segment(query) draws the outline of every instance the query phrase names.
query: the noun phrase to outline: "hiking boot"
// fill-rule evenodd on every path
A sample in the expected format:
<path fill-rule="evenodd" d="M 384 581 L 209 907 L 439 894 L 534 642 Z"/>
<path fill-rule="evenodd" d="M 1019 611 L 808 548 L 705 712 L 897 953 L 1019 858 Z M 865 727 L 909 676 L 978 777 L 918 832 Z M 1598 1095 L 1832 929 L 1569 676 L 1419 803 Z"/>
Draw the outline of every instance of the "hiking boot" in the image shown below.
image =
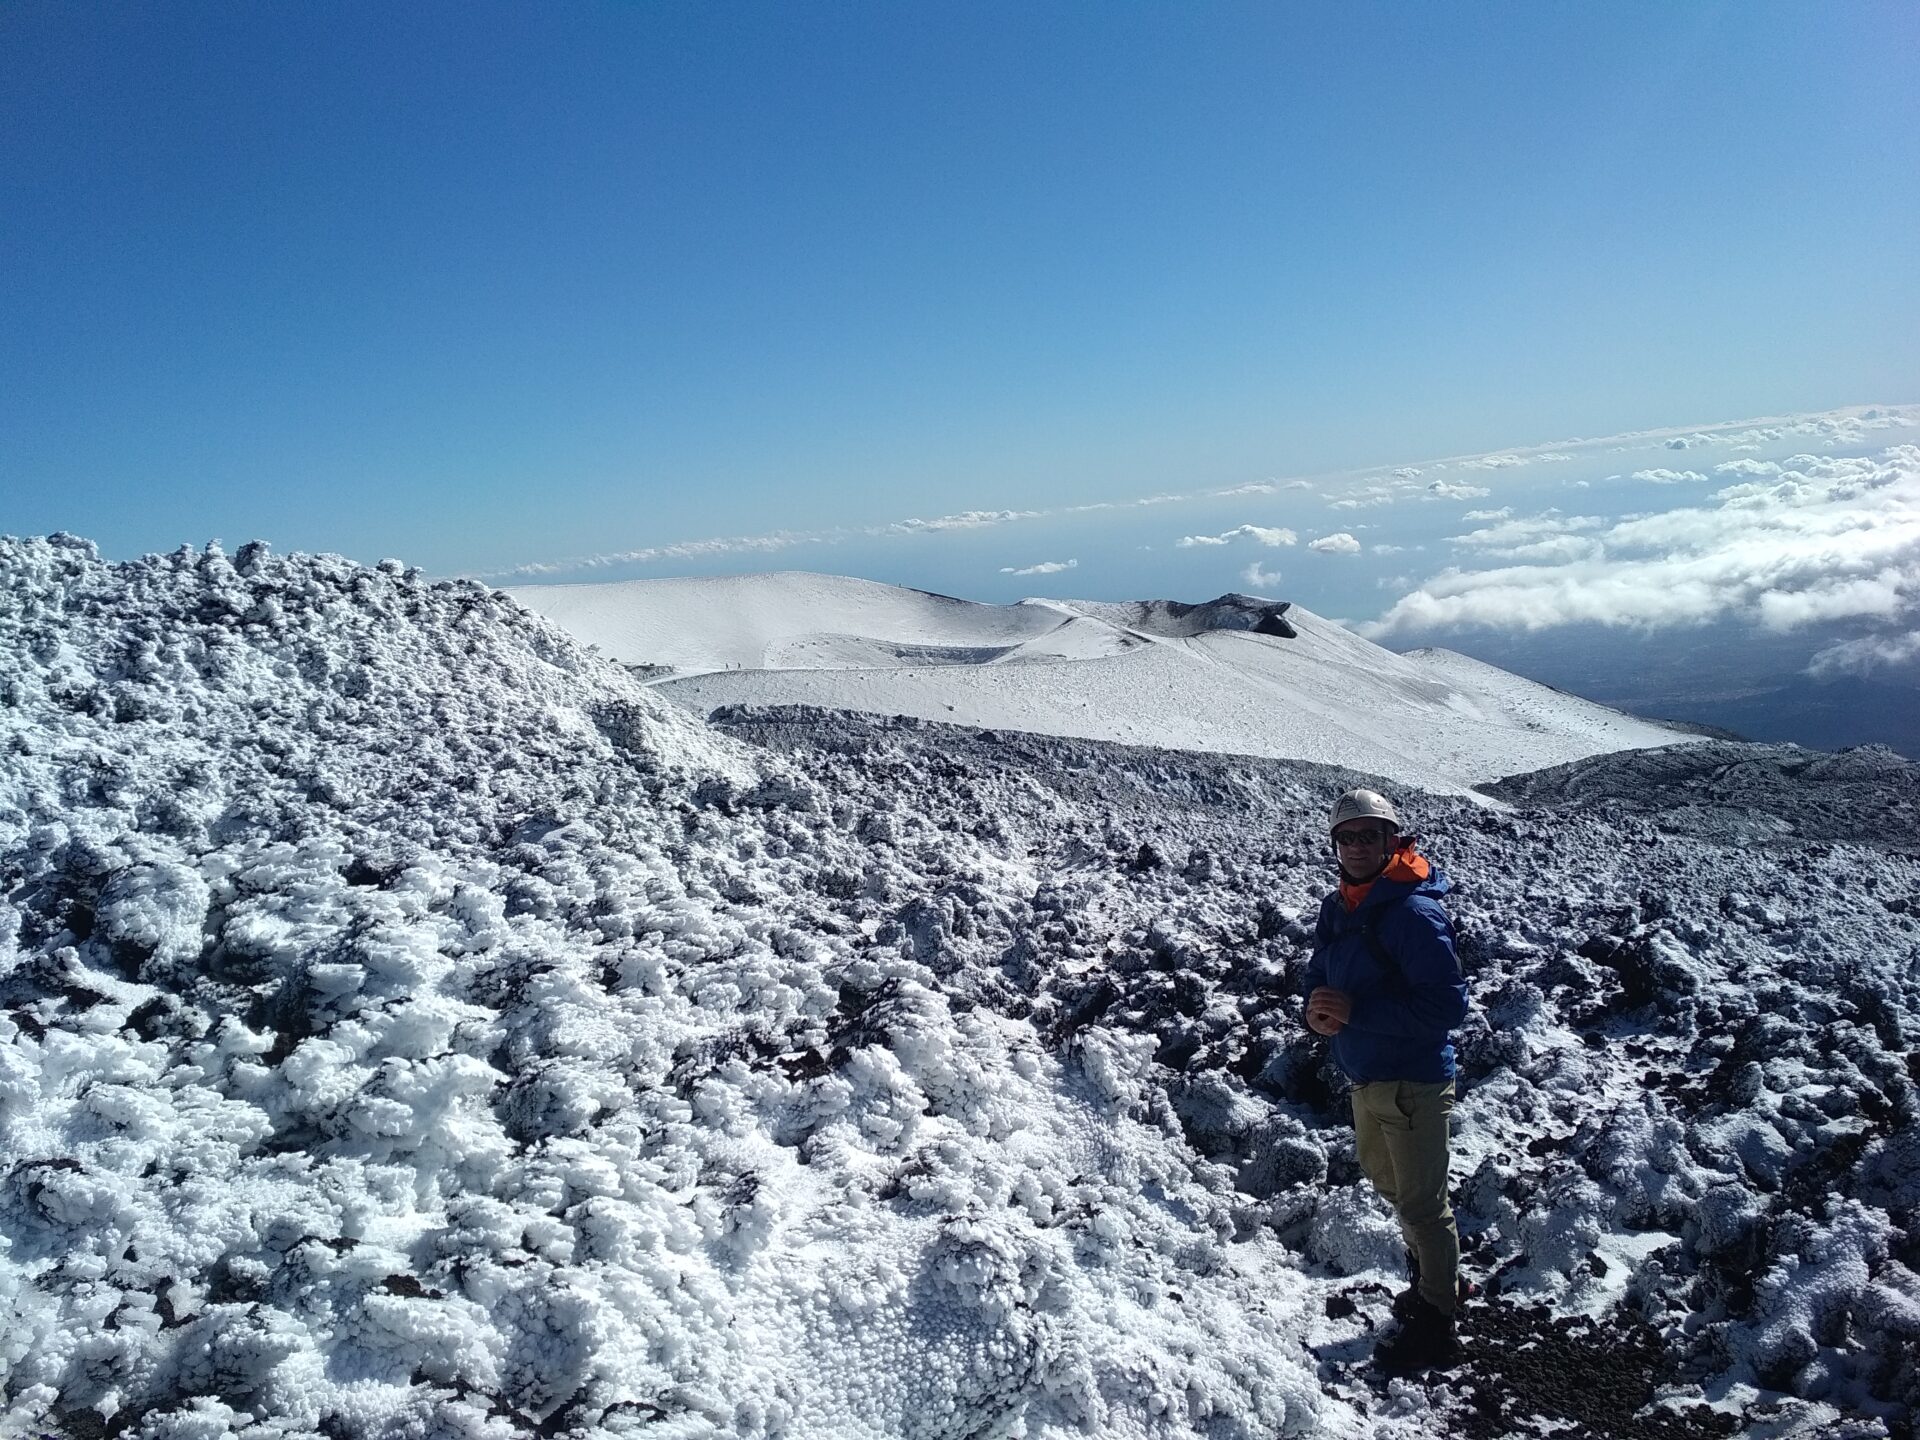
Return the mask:
<path fill-rule="evenodd" d="M 1374 1366 L 1390 1374 L 1403 1374 L 1450 1365 L 1460 1357 L 1453 1316 L 1438 1311 L 1424 1301 L 1416 1300 L 1411 1312 L 1393 1336 L 1376 1346 L 1373 1356 Z"/>
<path fill-rule="evenodd" d="M 1404 1322 L 1413 1314 L 1415 1305 L 1425 1303 L 1420 1297 L 1418 1272 L 1415 1268 L 1409 1287 L 1395 1295 L 1391 1303 L 1391 1315 L 1397 1320 Z M 1463 1305 L 1480 1294 L 1480 1286 L 1461 1275 L 1457 1279 L 1456 1306 Z"/>

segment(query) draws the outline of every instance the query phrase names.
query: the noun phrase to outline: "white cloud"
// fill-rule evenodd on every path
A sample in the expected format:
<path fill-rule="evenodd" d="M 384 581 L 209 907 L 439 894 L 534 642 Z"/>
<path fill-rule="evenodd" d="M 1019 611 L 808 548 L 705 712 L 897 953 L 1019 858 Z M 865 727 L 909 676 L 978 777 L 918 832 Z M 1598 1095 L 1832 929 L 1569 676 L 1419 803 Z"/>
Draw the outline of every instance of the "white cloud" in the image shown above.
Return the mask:
<path fill-rule="evenodd" d="M 1775 462 L 1750 459 L 1739 459 L 1718 464 L 1714 468 L 1715 475 L 1740 475 L 1754 477 L 1779 475 L 1782 471 L 1782 466 Z"/>
<path fill-rule="evenodd" d="M 1450 499 L 1475 499 L 1487 497 L 1491 492 L 1486 487 L 1455 483 L 1444 480 L 1435 480 L 1426 487 L 1427 492 L 1439 498 Z"/>
<path fill-rule="evenodd" d="M 1371 553 L 1378 554 L 1392 554 L 1401 553 L 1406 547 L 1394 544 L 1379 543 L 1370 547 Z"/>
<path fill-rule="evenodd" d="M 1404 466 L 1394 469 L 1391 473 L 1393 478 L 1401 480 L 1410 480 L 1424 473 L 1422 467 L 1416 466 Z"/>
<path fill-rule="evenodd" d="M 839 543 L 854 537 L 883 537 L 968 530 L 1038 518 L 1048 512 L 1031 510 L 972 510 L 928 519 L 916 518 L 853 529 L 842 527 L 805 531 L 781 531 L 755 536 L 717 537 L 572 558 L 560 561 L 526 563 L 504 571 L 490 572 L 479 578 L 499 579 L 530 578 L 588 570 L 741 553 L 772 553 L 802 545 Z"/>
<path fill-rule="evenodd" d="M 1728 487 L 1701 504 L 1620 521 L 1600 531 L 1591 518 L 1549 516 L 1506 522 L 1455 540 L 1508 558 L 1544 561 L 1485 569 L 1449 569 L 1402 597 L 1367 633 L 1464 625 L 1530 630 L 1576 622 L 1655 627 L 1738 617 L 1778 630 L 1846 619 L 1909 630 L 1920 609 L 1920 445 L 1897 445 L 1873 457 L 1795 457 L 1777 477 Z M 1836 647 L 1823 664 L 1832 671 L 1896 654 L 1903 641 Z"/>
<path fill-rule="evenodd" d="M 1544 539 L 1593 530 L 1605 523 L 1597 517 L 1564 515 L 1555 510 L 1534 516 L 1502 519 L 1499 523 L 1449 538 L 1456 544 L 1484 549 L 1495 555 L 1504 554 L 1513 547 L 1537 542 Z"/>
<path fill-rule="evenodd" d="M 1463 518 L 1468 521 L 1493 521 L 1507 518 L 1512 515 L 1512 506 L 1506 506 L 1498 509 L 1486 510 L 1477 510 L 1466 512 Z"/>
<path fill-rule="evenodd" d="M 1590 537 L 1566 534 L 1513 545 L 1488 553 L 1499 558 L 1538 563 L 1564 563 L 1597 557 L 1605 552 L 1600 542 Z"/>
<path fill-rule="evenodd" d="M 1807 667 L 1808 673 L 1819 679 L 1833 679 L 1843 675 L 1861 676 L 1881 667 L 1901 666 L 1920 660 L 1920 630 L 1910 630 L 1903 633 L 1867 636 L 1831 645 L 1816 653 Z"/>
<path fill-rule="evenodd" d="M 1574 460 L 1574 455 L 1556 451 L 1528 451 L 1495 453 L 1464 458 L 1456 462 L 1464 468 L 1487 470 L 1503 470 L 1517 468 L 1539 463 L 1559 463 Z"/>
<path fill-rule="evenodd" d="M 1297 535 L 1293 530 L 1282 527 L 1263 527 L 1250 524 L 1244 524 L 1216 535 L 1187 535 L 1176 541 L 1177 548 L 1190 548 L 1200 546 L 1225 546 L 1240 538 L 1247 538 L 1267 547 L 1291 546 L 1297 543 Z"/>
<path fill-rule="evenodd" d="M 1273 482 L 1250 482 L 1241 485 L 1209 492 L 1212 496 L 1222 498 L 1253 494 L 1271 494 L 1278 488 Z"/>
<path fill-rule="evenodd" d="M 1019 576 L 1050 575 L 1077 568 L 1077 558 L 1064 561 L 1048 561 L 1025 567 L 1001 567 L 1000 573 Z"/>
<path fill-rule="evenodd" d="M 1355 536 L 1347 532 L 1336 532 L 1311 541 L 1308 548 L 1324 553 L 1343 554 L 1358 554 L 1362 546 Z"/>
<path fill-rule="evenodd" d="M 1815 434 L 1833 445 L 1855 445 L 1876 437 L 1885 430 L 1914 427 L 1920 420 L 1912 411 L 1896 407 L 1885 410 L 1873 408 L 1857 413 L 1843 413 L 1809 417 L 1787 427 L 1786 434 Z"/>
<path fill-rule="evenodd" d="M 717 537 L 551 562 L 531 562 L 506 571 L 492 572 L 483 578 L 537 577 L 580 570 L 736 553 L 769 553 L 804 544 L 834 542 L 845 537 L 845 531 L 783 532 L 755 536 Z"/>
<path fill-rule="evenodd" d="M 1871 576 L 1823 579 L 1803 589 L 1766 591 L 1757 598 L 1759 620 L 1770 629 L 1789 630 L 1824 621 L 1855 618 L 1892 619 L 1902 612 L 1910 590 L 1920 590 L 1920 574 L 1891 568 Z"/>
<path fill-rule="evenodd" d="M 1830 447 L 1856 446 L 1876 439 L 1887 430 L 1910 428 L 1920 423 L 1920 416 L 1908 407 L 1892 407 L 1885 409 L 1846 410 L 1759 424 L 1749 424 L 1743 429 L 1729 424 L 1713 435 L 1702 434 L 1689 437 L 1693 444 L 1725 443 L 1734 450 L 1749 449 L 1766 444 L 1772 444 L 1791 436 L 1811 436 Z"/>
<path fill-rule="evenodd" d="M 992 511 L 971 510 L 929 519 L 912 518 L 868 529 L 865 534 L 898 534 L 931 533 L 989 527 L 1042 516 L 1046 512 L 1030 510 L 996 510 Z"/>
<path fill-rule="evenodd" d="M 1186 494 L 1166 493 L 1120 501 L 1101 501 L 1062 507 L 1056 511 L 1036 512 L 1040 514 L 1074 514 L 1146 507 L 1213 497 L 1215 493 L 1202 491 Z"/>
<path fill-rule="evenodd" d="M 1242 578 L 1245 583 L 1260 591 L 1271 590 L 1278 586 L 1282 578 L 1281 571 L 1264 569 L 1259 561 L 1255 561 L 1242 572 Z"/>
<path fill-rule="evenodd" d="M 1386 485 L 1374 484 L 1363 487 L 1351 494 L 1336 500 L 1329 494 L 1323 494 L 1322 498 L 1330 501 L 1329 508 L 1336 510 L 1355 510 L 1393 504 L 1398 497 L 1396 490 Z"/>
<path fill-rule="evenodd" d="M 1677 471 L 1666 468 L 1636 470 L 1631 477 L 1636 481 L 1659 484 L 1692 483 L 1704 483 L 1708 476 L 1691 470 Z"/>
<path fill-rule="evenodd" d="M 1297 479 L 1286 483 L 1281 488 L 1287 490 L 1306 490 L 1311 488 L 1311 482 L 1303 479 Z"/>

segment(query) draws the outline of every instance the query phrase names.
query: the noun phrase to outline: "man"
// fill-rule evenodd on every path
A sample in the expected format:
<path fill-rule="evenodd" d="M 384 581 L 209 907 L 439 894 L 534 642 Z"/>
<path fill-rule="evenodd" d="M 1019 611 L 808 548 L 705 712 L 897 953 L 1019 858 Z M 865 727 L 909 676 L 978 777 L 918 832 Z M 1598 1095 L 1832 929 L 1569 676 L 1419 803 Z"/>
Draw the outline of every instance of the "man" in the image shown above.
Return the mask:
<path fill-rule="evenodd" d="M 1458 1238 L 1448 1195 L 1449 1120 L 1454 1098 L 1454 1055 L 1449 1034 L 1466 1015 L 1467 997 L 1449 919 L 1438 898 L 1451 888 L 1446 876 L 1415 848 L 1392 804 L 1376 792 L 1357 788 L 1339 797 L 1329 822 L 1342 884 L 1322 903 L 1307 978 L 1306 1024 L 1331 1040 L 1334 1059 L 1351 1081 L 1358 1160 L 1374 1187 L 1394 1207 L 1408 1252 L 1411 1284 L 1393 1306 L 1402 1327 L 1376 1350 L 1375 1362 L 1392 1372 L 1446 1364 L 1456 1356 L 1454 1313 L 1460 1295 Z"/>

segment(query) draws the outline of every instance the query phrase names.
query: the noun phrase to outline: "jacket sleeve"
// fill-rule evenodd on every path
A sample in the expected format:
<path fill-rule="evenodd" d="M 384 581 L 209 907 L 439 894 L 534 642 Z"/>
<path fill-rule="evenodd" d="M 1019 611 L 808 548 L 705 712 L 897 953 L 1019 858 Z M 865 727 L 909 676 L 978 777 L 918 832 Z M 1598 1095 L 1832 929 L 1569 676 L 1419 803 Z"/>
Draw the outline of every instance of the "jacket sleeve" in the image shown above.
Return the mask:
<path fill-rule="evenodd" d="M 1306 969 L 1301 998 L 1301 1015 L 1304 1023 L 1306 999 L 1315 989 L 1328 984 L 1328 942 L 1325 937 L 1326 925 L 1325 904 L 1316 923 L 1314 947 Z"/>
<path fill-rule="evenodd" d="M 1422 1038 L 1451 1031 L 1464 1020 L 1468 1007 L 1467 990 L 1455 950 L 1451 924 L 1443 908 L 1426 897 L 1417 897 L 1398 907 L 1378 936 L 1402 971 L 1404 987 L 1392 993 L 1354 994 L 1349 1025 L 1358 1031 L 1412 1038 Z"/>

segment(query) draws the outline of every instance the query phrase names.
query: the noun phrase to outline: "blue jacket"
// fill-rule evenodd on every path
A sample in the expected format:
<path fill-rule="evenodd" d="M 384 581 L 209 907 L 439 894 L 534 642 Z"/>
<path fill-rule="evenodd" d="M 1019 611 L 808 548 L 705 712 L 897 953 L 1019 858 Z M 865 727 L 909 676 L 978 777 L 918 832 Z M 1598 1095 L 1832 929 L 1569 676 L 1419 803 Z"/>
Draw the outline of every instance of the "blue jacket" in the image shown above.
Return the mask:
<path fill-rule="evenodd" d="M 1455 1068 L 1450 1033 L 1464 1019 L 1468 1006 L 1466 986 L 1456 954 L 1451 921 L 1438 899 L 1452 888 L 1447 876 L 1435 866 L 1425 880 L 1380 877 L 1373 882 L 1357 909 L 1348 912 L 1337 889 L 1322 902 L 1306 982 L 1307 993 L 1322 985 L 1346 992 L 1351 1002 L 1351 1018 L 1331 1042 L 1335 1062 L 1355 1084 L 1386 1080 L 1432 1082 L 1452 1079 Z M 1392 966 L 1383 966 L 1364 933 L 1370 924 Z"/>

